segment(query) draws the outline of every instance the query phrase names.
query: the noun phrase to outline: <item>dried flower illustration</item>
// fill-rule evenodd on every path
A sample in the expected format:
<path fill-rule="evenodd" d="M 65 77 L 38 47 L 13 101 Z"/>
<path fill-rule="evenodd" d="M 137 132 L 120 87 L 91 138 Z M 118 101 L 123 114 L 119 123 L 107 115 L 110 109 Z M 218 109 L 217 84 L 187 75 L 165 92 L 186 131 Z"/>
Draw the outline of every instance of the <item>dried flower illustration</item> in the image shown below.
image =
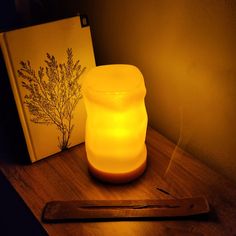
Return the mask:
<path fill-rule="evenodd" d="M 54 125 L 59 131 L 61 135 L 58 139 L 59 144 L 58 147 L 62 150 L 66 149 L 71 145 L 69 143 L 72 131 L 74 126 L 72 122 L 75 109 L 79 101 L 82 97 L 81 90 L 81 86 L 79 79 L 82 74 L 85 70 L 85 67 L 81 67 L 79 59 L 74 64 L 73 57 L 73 53 L 71 47 L 66 50 L 67 55 L 67 59 L 66 63 L 58 63 L 55 57 L 48 53 L 46 54 L 47 58 L 45 61 L 45 67 L 40 66 L 37 71 L 32 68 L 30 61 L 21 61 L 20 64 L 21 67 L 18 71 L 18 75 L 22 80 L 22 86 L 26 89 L 27 93 L 24 98 L 24 104 L 26 105 L 31 116 L 31 121 L 37 124 Z"/>

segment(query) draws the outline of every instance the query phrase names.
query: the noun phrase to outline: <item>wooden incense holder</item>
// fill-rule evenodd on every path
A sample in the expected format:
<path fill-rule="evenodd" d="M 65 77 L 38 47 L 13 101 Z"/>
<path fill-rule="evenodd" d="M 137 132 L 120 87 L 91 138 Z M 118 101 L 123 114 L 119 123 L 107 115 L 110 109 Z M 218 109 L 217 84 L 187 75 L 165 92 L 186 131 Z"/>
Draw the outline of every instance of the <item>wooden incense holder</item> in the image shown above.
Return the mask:
<path fill-rule="evenodd" d="M 142 218 L 162 219 L 176 217 L 183 217 L 209 213 L 209 205 L 205 197 L 193 197 L 193 198 L 149 200 L 88 200 L 66 201 L 53 201 L 47 203 L 43 212 L 42 220 L 49 223 L 52 222 L 85 221 L 128 220 Z"/>

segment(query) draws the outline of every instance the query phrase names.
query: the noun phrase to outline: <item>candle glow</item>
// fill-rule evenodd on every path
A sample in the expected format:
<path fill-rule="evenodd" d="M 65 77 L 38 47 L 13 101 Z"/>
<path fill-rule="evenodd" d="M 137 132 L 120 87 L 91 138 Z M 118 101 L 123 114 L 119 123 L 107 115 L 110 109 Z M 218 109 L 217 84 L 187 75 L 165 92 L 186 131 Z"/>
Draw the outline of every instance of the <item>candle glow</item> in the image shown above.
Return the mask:
<path fill-rule="evenodd" d="M 145 142 L 147 122 L 147 115 L 144 100 L 146 91 L 143 77 L 141 73 L 135 66 L 127 65 L 109 65 L 107 66 L 99 66 L 89 71 L 86 77 L 84 85 L 84 98 L 87 112 L 86 133 L 85 141 L 86 143 L 86 152 L 90 170 L 94 175 L 103 180 L 111 182 L 126 182 L 131 180 L 142 174 L 146 166 L 146 147 Z"/>

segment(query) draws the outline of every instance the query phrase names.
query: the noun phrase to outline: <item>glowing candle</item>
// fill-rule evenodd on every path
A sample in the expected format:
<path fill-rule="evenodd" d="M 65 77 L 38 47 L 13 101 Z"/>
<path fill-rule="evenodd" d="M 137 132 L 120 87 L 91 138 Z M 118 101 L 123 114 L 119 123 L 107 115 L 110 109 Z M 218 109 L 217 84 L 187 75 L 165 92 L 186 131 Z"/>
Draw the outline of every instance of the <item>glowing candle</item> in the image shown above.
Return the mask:
<path fill-rule="evenodd" d="M 107 65 L 96 67 L 90 70 L 86 76 L 85 81 L 83 86 L 84 98 L 87 114 L 85 143 L 88 162 L 91 173 L 100 179 L 106 181 L 120 183 L 130 181 L 142 174 L 146 166 L 146 147 L 145 142 L 147 123 L 147 115 L 144 100 L 146 92 L 143 76 L 136 66 L 128 65 Z"/>

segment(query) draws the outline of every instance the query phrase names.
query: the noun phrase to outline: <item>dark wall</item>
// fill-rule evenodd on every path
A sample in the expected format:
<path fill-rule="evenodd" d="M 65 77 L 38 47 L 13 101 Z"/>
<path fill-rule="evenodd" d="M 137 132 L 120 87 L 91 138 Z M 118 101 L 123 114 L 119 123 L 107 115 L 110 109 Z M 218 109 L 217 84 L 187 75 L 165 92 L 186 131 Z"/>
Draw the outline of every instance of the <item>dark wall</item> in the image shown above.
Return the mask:
<path fill-rule="evenodd" d="M 60 0 L 1 0 L 0 11 L 0 32 L 8 30 L 14 28 L 23 27 L 21 26 L 36 24 L 55 20 L 77 15 L 79 11 L 78 7 L 79 1 L 73 0 L 66 0 L 68 1 Z"/>

